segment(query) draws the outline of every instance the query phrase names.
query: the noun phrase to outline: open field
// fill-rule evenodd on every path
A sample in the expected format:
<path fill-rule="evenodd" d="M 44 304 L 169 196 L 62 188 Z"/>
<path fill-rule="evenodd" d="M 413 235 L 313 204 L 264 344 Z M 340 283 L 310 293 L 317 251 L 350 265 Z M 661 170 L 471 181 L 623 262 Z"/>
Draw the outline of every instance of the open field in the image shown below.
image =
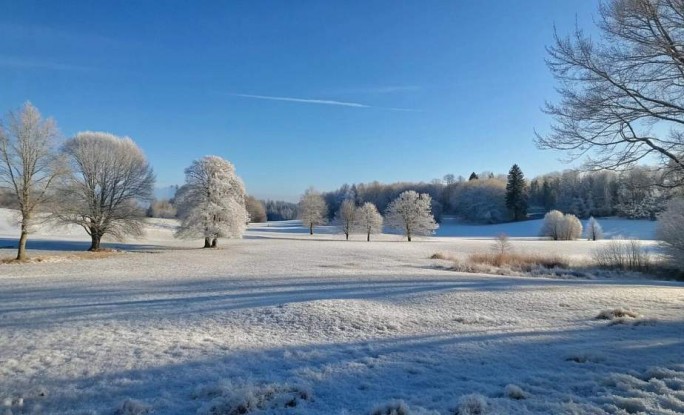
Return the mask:
<path fill-rule="evenodd" d="M 402 400 L 412 413 L 456 414 L 465 394 L 480 394 L 487 414 L 518 413 L 615 414 L 634 413 L 667 414 L 684 413 L 684 283 L 622 279 L 600 280 L 567 280 L 463 274 L 444 269 L 444 263 L 427 258 L 438 251 L 461 255 L 490 249 L 491 239 L 436 237 L 405 243 L 397 235 L 383 235 L 375 242 L 347 241 L 331 231 L 310 238 L 292 223 L 251 225 L 244 240 L 222 241 L 220 250 L 194 249 L 199 243 L 172 241 L 173 221 L 153 221 L 146 240 L 118 246 L 127 250 L 92 262 L 70 258 L 71 250 L 88 247 L 79 231 L 46 231 L 34 237 L 35 256 L 55 257 L 52 262 L 0 265 L 0 404 L 7 413 L 92 414 L 218 414 L 259 413 L 366 414 L 377 406 Z M 581 261 L 596 243 L 513 239 L 515 250 L 554 252 Z M 620 308 L 636 312 L 636 317 L 596 319 L 600 312 Z M 0 236 L 9 245 L 12 227 L 5 223 Z M 12 250 L 2 249 L 0 256 L 12 256 Z"/>

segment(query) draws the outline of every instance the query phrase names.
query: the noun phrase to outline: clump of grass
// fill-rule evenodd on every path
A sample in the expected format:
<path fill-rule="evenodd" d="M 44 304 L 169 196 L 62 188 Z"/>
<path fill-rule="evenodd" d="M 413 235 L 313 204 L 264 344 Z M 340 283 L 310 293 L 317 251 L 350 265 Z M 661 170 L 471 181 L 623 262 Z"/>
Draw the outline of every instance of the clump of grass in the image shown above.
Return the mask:
<path fill-rule="evenodd" d="M 451 260 L 455 259 L 450 255 L 445 253 L 439 252 L 438 252 L 429 257 L 431 258 L 429 259 L 444 260 Z"/>
<path fill-rule="evenodd" d="M 15 264 L 40 263 L 45 263 L 60 262 L 78 260 L 90 260 L 108 258 L 120 252 L 112 249 L 104 249 L 93 252 L 81 252 L 64 254 L 46 255 L 27 258 L 23 260 L 19 260 L 15 258 L 0 258 L 0 264 L 14 265 Z"/>
<path fill-rule="evenodd" d="M 639 314 L 633 311 L 621 308 L 617 308 L 613 309 L 609 309 L 601 311 L 597 316 L 596 319 L 605 320 L 612 320 L 626 318 L 638 318 Z"/>
<path fill-rule="evenodd" d="M 523 253 L 505 252 L 507 253 L 479 253 L 471 254 L 468 258 L 468 262 L 475 264 L 488 265 L 500 268 L 508 268 L 512 270 L 528 272 L 535 268 L 544 268 L 548 269 L 559 268 L 569 268 L 569 261 L 564 257 L 556 255 L 527 254 Z"/>

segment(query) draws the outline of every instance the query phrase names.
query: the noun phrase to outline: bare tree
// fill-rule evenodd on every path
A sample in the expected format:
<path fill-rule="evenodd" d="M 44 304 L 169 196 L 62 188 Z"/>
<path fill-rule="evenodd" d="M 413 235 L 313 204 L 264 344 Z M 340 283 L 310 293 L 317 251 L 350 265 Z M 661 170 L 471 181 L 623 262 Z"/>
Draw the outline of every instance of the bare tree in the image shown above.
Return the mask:
<path fill-rule="evenodd" d="M 571 159 L 589 156 L 587 162 L 590 167 L 615 169 L 631 165 L 649 156 L 661 157 L 665 169 L 661 184 L 668 186 L 683 186 L 684 155 L 684 0 L 610 0 L 601 4 L 599 26 L 603 42 L 595 43 L 578 28 L 572 37 L 555 36 L 555 44 L 549 48 L 548 66 L 559 83 L 560 102 L 556 104 L 547 103 L 545 111 L 553 117 L 555 121 L 549 134 L 537 136 L 537 145 L 542 148 L 567 151 Z"/>
<path fill-rule="evenodd" d="M 354 201 L 350 199 L 345 199 L 342 203 L 339 209 L 336 213 L 335 218 L 335 222 L 341 229 L 344 234 L 345 234 L 346 240 L 349 240 L 349 236 L 355 229 L 358 218 L 357 209 Z"/>
<path fill-rule="evenodd" d="M 431 235 L 438 226 L 431 212 L 431 199 L 430 195 L 425 193 L 419 194 L 414 191 L 405 191 L 398 196 L 388 207 L 386 215 L 387 225 L 402 232 L 410 243 L 413 235 Z"/>
<path fill-rule="evenodd" d="M 500 233 L 494 240 L 491 249 L 496 255 L 503 256 L 511 252 L 513 248 L 510 239 L 506 233 Z"/>
<path fill-rule="evenodd" d="M 143 235 L 145 215 L 140 202 L 151 200 L 155 178 L 153 172 L 142 151 L 131 139 L 101 132 L 82 132 L 67 141 L 63 149 L 72 170 L 65 180 L 60 191 L 60 199 L 59 208 L 55 215 L 60 222 L 82 226 L 91 237 L 91 245 L 88 251 L 96 251 L 100 249 L 101 240 L 104 235 L 109 235 L 122 240 L 126 235 L 137 236 Z"/>
<path fill-rule="evenodd" d="M 0 184 L 8 187 L 18 206 L 21 217 L 20 222 L 21 231 L 18 247 L 17 259 L 23 261 L 26 257 L 26 244 L 31 227 L 36 220 L 36 212 L 49 201 L 56 179 L 65 172 L 57 151 L 58 131 L 55 122 L 51 119 L 44 120 L 39 112 L 34 106 L 27 102 L 19 113 L 13 112 L 9 113 L 6 127 L 0 124 Z"/>
<path fill-rule="evenodd" d="M 302 221 L 303 225 L 309 228 L 310 235 L 313 235 L 314 226 L 322 225 L 328 222 L 327 221 L 326 217 L 328 209 L 324 199 L 314 188 L 308 188 L 300 199 L 298 207 L 298 213 L 299 217 Z"/>
<path fill-rule="evenodd" d="M 245 205 L 245 191 L 243 181 L 237 176 L 233 165 L 219 156 L 207 156 L 193 162 L 185 171 L 186 179 L 186 184 L 179 189 L 177 200 L 181 224 L 175 236 L 182 238 L 204 238 L 204 248 L 217 247 L 219 237 L 232 238 L 240 238 L 244 232 L 249 218 Z"/>
<path fill-rule="evenodd" d="M 367 241 L 370 241 L 370 235 L 380 233 L 382 232 L 383 218 L 374 204 L 370 202 L 366 202 L 363 206 L 357 208 L 357 227 L 367 235 Z"/>

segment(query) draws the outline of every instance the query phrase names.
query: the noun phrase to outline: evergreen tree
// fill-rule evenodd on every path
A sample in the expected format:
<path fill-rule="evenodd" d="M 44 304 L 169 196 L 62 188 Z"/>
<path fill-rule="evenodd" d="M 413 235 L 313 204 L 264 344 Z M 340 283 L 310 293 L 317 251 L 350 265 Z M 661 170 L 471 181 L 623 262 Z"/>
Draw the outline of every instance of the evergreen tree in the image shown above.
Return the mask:
<path fill-rule="evenodd" d="M 478 175 L 474 172 L 472 172 L 469 178 L 469 181 L 476 180 L 480 179 L 479 178 Z"/>
<path fill-rule="evenodd" d="M 508 181 L 506 187 L 506 206 L 513 214 L 514 221 L 518 221 L 526 218 L 527 214 L 527 203 L 526 186 L 524 176 L 521 170 L 517 164 L 514 164 L 510 170 L 508 176 Z"/>

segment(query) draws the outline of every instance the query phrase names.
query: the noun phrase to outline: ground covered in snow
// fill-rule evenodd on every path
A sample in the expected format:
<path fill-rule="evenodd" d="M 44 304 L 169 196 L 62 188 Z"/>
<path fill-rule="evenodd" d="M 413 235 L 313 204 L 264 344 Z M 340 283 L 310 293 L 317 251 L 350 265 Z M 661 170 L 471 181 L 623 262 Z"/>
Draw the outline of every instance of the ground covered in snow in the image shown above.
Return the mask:
<path fill-rule="evenodd" d="M 627 414 L 669 414 L 684 413 L 684 287 L 682 283 L 628 279 L 570 280 L 463 274 L 447 270 L 442 262 L 428 259 L 436 251 L 457 255 L 489 249 L 491 241 L 483 238 L 425 238 L 408 244 L 395 235 L 385 235 L 368 244 L 358 236 L 348 243 L 331 230 L 309 238 L 293 222 L 252 226 L 242 241 L 222 241 L 221 250 L 196 250 L 197 243 L 171 241 L 172 221 L 154 221 L 148 239 L 118 246 L 127 250 L 99 259 L 0 265 L 0 408 L 7 413 L 84 414 L 389 414 L 393 407 L 399 413 L 428 414 Z M 34 255 L 60 255 L 88 241 L 76 230 L 36 234 Z M 513 239 L 514 249 L 560 253 L 575 258 L 585 257 L 595 244 L 586 241 L 559 242 Z M 0 224 L 0 237 L 11 243 L 13 227 Z M 0 256 L 11 256 L 11 250 L 0 250 Z"/>

